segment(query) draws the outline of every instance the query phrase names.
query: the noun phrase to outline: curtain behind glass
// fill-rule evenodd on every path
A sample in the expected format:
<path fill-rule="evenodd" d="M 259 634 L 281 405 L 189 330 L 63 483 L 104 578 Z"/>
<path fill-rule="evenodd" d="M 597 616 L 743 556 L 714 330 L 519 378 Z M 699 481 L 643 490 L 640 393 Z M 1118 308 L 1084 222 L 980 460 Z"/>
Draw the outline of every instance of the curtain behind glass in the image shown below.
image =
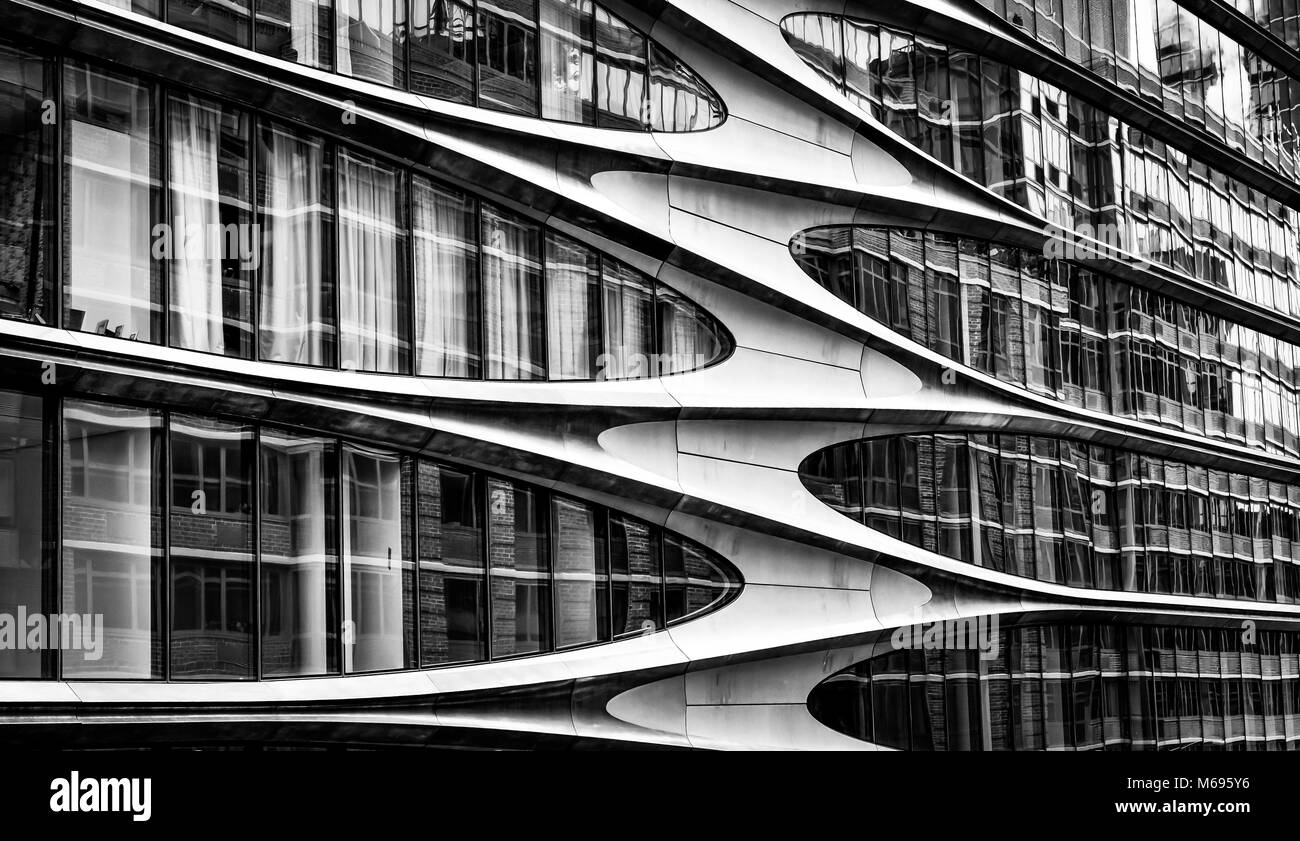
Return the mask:
<path fill-rule="evenodd" d="M 715 320 L 695 304 L 668 287 L 656 284 L 657 317 L 660 341 L 657 374 L 662 375 L 685 372 L 705 367 L 717 361 L 726 351 L 721 329 Z"/>
<path fill-rule="evenodd" d="M 260 308 L 260 356 L 262 360 L 331 367 L 334 363 L 334 314 L 330 252 L 332 226 L 332 198 L 329 149 L 322 138 L 296 135 L 277 126 L 267 126 L 262 133 L 259 160 L 259 209 L 263 249 L 261 261 Z"/>
<path fill-rule="evenodd" d="M 172 198 L 170 228 L 172 252 L 169 267 L 172 346 L 245 358 L 251 354 L 251 281 L 247 272 L 255 265 L 254 236 L 248 225 L 248 147 L 247 124 L 244 114 L 195 97 L 171 100 L 169 118 L 170 186 Z"/>
<path fill-rule="evenodd" d="M 554 380 L 583 380 L 595 378 L 600 348 L 600 291 L 599 258 L 595 252 L 572 239 L 547 231 L 546 238 L 546 268 L 549 374 Z"/>
<path fill-rule="evenodd" d="M 592 3 L 588 0 L 541 0 L 540 10 L 541 32 L 541 103 L 542 117 L 594 125 Z"/>
<path fill-rule="evenodd" d="M 632 269 L 607 260 L 603 264 L 605 347 L 608 364 L 603 367 L 603 379 L 641 378 L 651 376 L 654 333 L 654 316 L 653 291 L 649 279 Z"/>
<path fill-rule="evenodd" d="M 483 286 L 485 333 L 487 341 L 487 378 L 513 380 L 543 379 L 545 375 L 543 354 L 544 332 L 541 292 L 541 279 L 537 228 L 523 220 L 485 205 L 482 209 Z"/>
<path fill-rule="evenodd" d="M 479 307 L 476 203 L 472 197 L 436 188 L 426 179 L 414 178 L 412 207 L 415 264 L 414 269 L 416 304 L 417 374 L 427 376 L 476 378 L 481 375 L 481 358 L 479 346 Z"/>
<path fill-rule="evenodd" d="M 402 185 L 398 170 L 343 150 L 338 175 L 340 230 L 340 362 L 343 369 L 397 373 L 408 372 L 407 349 L 406 229 Z"/>

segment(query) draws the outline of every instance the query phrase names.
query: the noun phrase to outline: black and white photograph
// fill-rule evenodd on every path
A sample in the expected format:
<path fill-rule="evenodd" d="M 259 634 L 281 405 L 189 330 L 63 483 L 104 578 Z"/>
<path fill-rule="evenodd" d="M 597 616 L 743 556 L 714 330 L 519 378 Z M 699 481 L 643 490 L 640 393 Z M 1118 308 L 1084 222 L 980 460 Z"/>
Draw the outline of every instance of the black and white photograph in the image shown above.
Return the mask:
<path fill-rule="evenodd" d="M 570 799 L 582 772 L 623 793 L 676 790 L 705 811 L 749 812 L 765 798 L 731 773 L 854 786 L 835 812 L 868 806 L 958 822 L 994 807 L 1002 820 L 1106 821 L 1136 829 L 1201 823 L 1217 833 L 1287 814 L 1296 765 L 1258 754 L 1300 751 L 1300 0 L 0 0 L 0 788 L 16 815 L 88 831 L 247 821 L 260 808 L 331 814 L 333 790 L 450 809 L 515 788 Z"/>

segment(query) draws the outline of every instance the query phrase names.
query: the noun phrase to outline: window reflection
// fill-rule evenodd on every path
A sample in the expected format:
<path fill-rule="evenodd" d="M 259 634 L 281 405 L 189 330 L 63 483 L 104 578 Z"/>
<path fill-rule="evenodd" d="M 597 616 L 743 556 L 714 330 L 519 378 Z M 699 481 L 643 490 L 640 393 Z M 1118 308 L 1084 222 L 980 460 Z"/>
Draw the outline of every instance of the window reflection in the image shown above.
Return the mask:
<path fill-rule="evenodd" d="M 344 667 L 349 672 L 410 668 L 414 661 L 414 567 L 410 550 L 410 463 L 394 454 L 348 445 L 343 447 L 342 494 L 344 585 L 348 590 L 344 602 Z"/>
<path fill-rule="evenodd" d="M 1135 127 L 1127 125 L 1058 88 L 997 61 L 868 22 L 797 13 L 781 22 L 788 43 L 803 59 L 894 132 L 938 160 L 1061 228 L 1092 232 L 1112 246 L 1282 312 L 1300 315 L 1300 276 L 1296 272 L 1298 214 Z M 1091 69 L 1163 107 L 1173 116 L 1205 127 L 1215 138 L 1286 175 L 1295 174 L 1296 148 L 1288 91 L 1296 82 L 1196 19 L 1171 0 L 1127 0 L 1123 3 L 1090 3 L 1087 28 L 1091 33 Z M 1034 14 L 1006 10 L 1020 25 L 1058 48 L 1056 19 L 1066 14 L 1066 32 L 1079 15 L 1043 0 Z"/>
<path fill-rule="evenodd" d="M 1003 572 L 1076 587 L 1295 603 L 1300 596 L 1300 511 L 1290 486 L 1167 459 L 1031 435 L 953 434 L 877 438 L 828 448 L 808 458 L 799 470 L 806 487 L 825 504 L 866 525 L 931 552 Z"/>
<path fill-rule="evenodd" d="M 254 439 L 251 427 L 179 415 L 171 417 L 169 442 L 171 487 L 169 531 L 170 541 L 170 675 L 174 678 L 218 679 L 255 677 L 253 626 L 253 501 Z"/>
<path fill-rule="evenodd" d="M 155 106 L 150 86 L 113 74 L 66 61 L 64 74 L 65 120 L 66 235 L 67 239 L 65 310 L 69 329 L 158 343 L 161 332 L 160 262 L 151 259 L 153 220 L 158 217 L 158 152 L 154 139 Z"/>
<path fill-rule="evenodd" d="M 51 274 L 50 255 L 54 208 L 53 128 L 42 123 L 46 63 L 38 57 L 0 46 L 0 317 L 12 317 L 43 323 L 52 322 L 50 287 Z"/>
<path fill-rule="evenodd" d="M 49 613 L 54 596 L 52 560 L 43 546 L 42 532 L 50 502 L 35 481 L 45 470 L 44 415 L 41 398 L 9 392 L 0 392 L 0 544 L 6 548 L 0 556 L 0 613 L 10 617 Z M 0 678 L 51 677 L 50 654 L 21 645 L 10 645 L 0 650 Z M 20 627 L 16 633 L 25 634 L 28 629 Z"/>
<path fill-rule="evenodd" d="M 269 676 L 338 674 L 339 574 L 336 531 L 337 451 L 332 441 L 266 429 L 261 434 L 261 518 L 259 522 L 262 674 Z"/>
<path fill-rule="evenodd" d="M 823 724 L 846 735 L 888 747 L 909 750 L 1285 750 L 1296 723 L 1300 697 L 1297 634 L 1264 629 L 1255 642 L 1241 643 L 1239 630 L 1189 626 L 1169 627 L 1116 624 L 1056 623 L 998 627 L 995 617 L 973 617 L 950 624 L 934 638 L 938 646 L 884 652 L 827 678 L 808 696 L 809 711 Z M 987 647 L 961 646 L 958 635 L 986 634 Z"/>
<path fill-rule="evenodd" d="M 1282 453 L 1300 454 L 1300 404 L 1295 347 L 1168 298 L 1106 277 L 1075 263 L 1038 257 L 1022 249 L 967 238 L 895 228 L 837 227 L 808 230 L 791 240 L 793 257 L 814 280 L 864 313 L 909 338 L 994 377 L 1055 400 Z"/>
<path fill-rule="evenodd" d="M 356 673 L 486 661 L 604 642 L 685 622 L 722 607 L 739 593 L 741 581 L 735 568 L 699 543 L 627 515 L 526 483 L 377 448 L 278 428 L 73 399 L 52 402 L 17 392 L 0 392 L 0 533 L 12 550 L 0 569 L 10 610 L 103 616 L 102 657 L 73 645 L 63 650 L 59 674 L 66 679 L 247 679 Z M 28 650 L 0 658 L 0 672 L 12 678 L 53 674 L 55 656 Z M 56 596 L 47 549 L 61 544 L 62 596 Z M 62 488 L 60 517 L 43 515 L 54 488 Z"/>
<path fill-rule="evenodd" d="M 62 659 L 63 678 L 159 678 L 163 677 L 162 644 L 163 565 L 162 536 L 163 471 L 161 462 L 162 426 L 160 413 L 79 400 L 67 400 L 63 408 L 62 493 L 63 612 L 103 616 L 102 655 L 94 661 L 83 652 L 68 652 Z"/>

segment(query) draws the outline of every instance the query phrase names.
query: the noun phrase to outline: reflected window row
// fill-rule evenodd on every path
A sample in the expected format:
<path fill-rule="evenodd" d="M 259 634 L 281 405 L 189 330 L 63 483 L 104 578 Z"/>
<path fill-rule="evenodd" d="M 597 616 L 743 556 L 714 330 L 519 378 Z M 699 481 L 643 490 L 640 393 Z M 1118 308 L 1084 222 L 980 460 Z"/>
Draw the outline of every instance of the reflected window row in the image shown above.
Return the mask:
<path fill-rule="evenodd" d="M 1078 588 L 1247 600 L 1291 604 L 1300 600 L 1300 486 L 1064 439 L 1017 435 L 949 433 L 882 437 L 833 446 L 809 457 L 800 468 L 801 479 L 812 494 L 830 507 L 868 527 L 925 550 L 996 571 Z"/>
<path fill-rule="evenodd" d="M 47 324 L 83 331 L 239 358 L 390 374 L 518 380 L 623 379 L 678 373 L 714 363 L 729 352 L 729 340 L 716 321 L 692 302 L 652 278 L 525 217 L 335 141 L 226 104 L 76 61 L 50 61 L 0 46 L 0 131 L 14 140 L 0 154 L 10 166 L 0 178 L 0 313 Z M 58 126 L 44 125 L 42 102 L 56 79 L 63 90 Z M 62 236 L 62 271 L 52 264 L 56 236 Z M 50 289 L 61 274 L 63 296 L 56 302 Z M 55 143 L 61 143 L 62 162 L 54 161 Z"/>
<path fill-rule="evenodd" d="M 998 379 L 1063 403 L 1175 428 L 1277 453 L 1300 456 L 1300 348 L 1168 297 L 1123 282 L 1065 260 L 1049 259 L 1024 249 L 955 235 L 902 228 L 844 226 L 807 230 L 791 241 L 794 258 L 815 281 L 865 314 L 919 344 Z"/>
<path fill-rule="evenodd" d="M 709 86 L 665 49 L 600 4 L 585 0 L 236 0 L 220 4 L 195 0 L 113 0 L 113 4 L 227 43 L 287 61 L 434 98 L 525 115 L 608 128 L 676 132 L 713 128 L 725 118 L 721 102 Z"/>
<path fill-rule="evenodd" d="M 1300 82 L 1173 0 L 978 0 L 982 4 L 1058 54 L 1164 110 L 1176 119 L 1204 128 L 1219 141 L 1289 176 L 1295 176 L 1300 102 Z M 1281 12 L 1281 0 L 1274 1 Z"/>
<path fill-rule="evenodd" d="M 783 23 L 788 40 L 806 61 L 841 87 L 847 97 L 870 109 L 894 132 L 948 166 L 1041 217 L 1054 226 L 1150 262 L 1163 265 L 1280 312 L 1300 316 L 1300 214 L 1267 195 L 1058 88 L 995 60 L 883 27 L 826 16 L 794 16 Z"/>
<path fill-rule="evenodd" d="M 741 582 L 733 567 L 699 544 L 620 512 L 514 480 L 383 449 L 294 430 L 82 399 L 59 399 L 0 391 L 0 536 L 11 549 L 0 562 L 0 607 L 12 616 L 63 612 L 88 629 L 62 648 L 59 663 L 48 646 L 0 650 L 0 677 L 232 680 L 384 671 L 480 661 L 563 650 L 656 631 L 716 609 L 737 593 Z M 93 651 L 78 642 L 96 639 Z"/>
<path fill-rule="evenodd" d="M 808 697 L 809 711 L 825 725 L 846 735 L 892 748 L 923 751 L 1162 750 L 1300 750 L 1300 634 L 1290 631 L 1259 630 L 1247 642 L 1240 628 L 1143 626 L 1117 623 L 1060 623 L 999 627 L 996 616 L 952 621 L 934 635 L 934 645 L 911 645 L 875 656 L 821 682 Z M 990 643 L 985 650 L 961 645 L 977 635 Z"/>

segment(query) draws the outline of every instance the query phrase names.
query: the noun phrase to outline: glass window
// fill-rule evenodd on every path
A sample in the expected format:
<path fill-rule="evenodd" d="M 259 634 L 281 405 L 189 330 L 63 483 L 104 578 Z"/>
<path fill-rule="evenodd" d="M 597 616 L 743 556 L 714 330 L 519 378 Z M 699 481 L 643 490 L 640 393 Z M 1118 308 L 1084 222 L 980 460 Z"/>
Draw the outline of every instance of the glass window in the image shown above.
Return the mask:
<path fill-rule="evenodd" d="M 254 437 L 252 427 L 183 415 L 173 415 L 170 424 L 171 489 L 169 529 L 170 542 L 171 626 L 168 648 L 171 678 L 217 679 L 255 678 L 252 580 L 254 565 L 252 490 L 254 463 Z"/>
<path fill-rule="evenodd" d="M 496 478 L 488 478 L 489 547 L 492 615 L 492 654 L 494 658 L 548 651 L 552 649 L 549 532 L 549 510 L 544 493 L 537 489 Z"/>
<path fill-rule="evenodd" d="M 525 220 L 485 204 L 482 208 L 482 279 L 488 379 L 524 380 L 545 378 L 545 362 L 541 264 L 538 228 Z"/>
<path fill-rule="evenodd" d="M 0 545 L 5 549 L 0 555 L 0 615 L 16 617 L 21 611 L 30 615 L 52 613 L 54 592 L 51 564 L 44 547 L 43 528 L 50 489 L 44 479 L 46 458 L 45 433 L 41 398 L 0 390 Z M 20 644 L 0 647 L 0 678 L 35 678 L 52 676 L 52 652 L 33 649 Z M 66 650 L 64 658 L 80 659 L 80 650 Z M 10 628 L 10 634 L 27 635 L 27 627 Z"/>
<path fill-rule="evenodd" d="M 584 503 L 553 496 L 552 504 L 555 563 L 555 628 L 557 648 L 609 640 L 609 581 L 605 534 L 605 512 Z"/>
<path fill-rule="evenodd" d="M 330 367 L 334 365 L 336 332 L 333 285 L 333 180 L 332 149 L 322 137 L 299 134 L 269 123 L 260 132 L 258 155 L 258 184 L 259 218 L 263 247 L 260 265 L 259 343 L 261 360 Z"/>
<path fill-rule="evenodd" d="M 692 131 L 713 128 L 722 122 L 724 115 L 722 103 L 715 92 L 689 68 L 652 41 L 649 45 L 649 96 L 647 107 L 648 128 L 653 131 Z"/>
<path fill-rule="evenodd" d="M 484 545 L 483 485 L 481 476 L 421 461 L 418 478 L 421 652 L 421 664 L 425 666 L 454 662 L 480 661 L 487 658 L 487 607 L 483 549 Z"/>
<path fill-rule="evenodd" d="M 65 328 L 157 343 L 161 338 L 161 263 L 152 258 L 154 222 L 159 217 L 158 150 L 155 140 L 155 106 L 151 86 L 67 60 L 64 72 L 66 209 Z"/>
<path fill-rule="evenodd" d="M 356 672 L 409 668 L 413 663 L 414 621 L 414 572 L 410 552 L 411 482 L 409 462 L 394 454 L 348 445 L 343 446 L 342 497 L 345 610 L 343 636 L 345 671 Z"/>
<path fill-rule="evenodd" d="M 608 357 L 608 365 L 602 366 L 605 379 L 642 378 L 652 376 L 653 346 L 655 330 L 653 289 L 650 280 L 639 272 L 610 260 L 603 260 L 602 264 L 603 274 L 605 351 Z"/>
<path fill-rule="evenodd" d="M 478 38 L 479 106 L 531 115 L 537 114 L 537 32 L 533 0 L 478 0 Z"/>
<path fill-rule="evenodd" d="M 541 50 L 541 116 L 546 118 L 593 125 L 596 121 L 593 83 L 595 75 L 594 67 L 592 3 L 588 0 L 540 0 Z"/>
<path fill-rule="evenodd" d="M 415 93 L 464 104 L 474 104 L 475 29 L 472 3 L 462 3 L 455 0 L 413 0 L 410 45 L 410 90 Z"/>
<path fill-rule="evenodd" d="M 162 603 L 163 599 L 161 414 L 156 412 L 69 399 L 63 405 L 62 514 L 62 547 L 63 612 L 104 617 L 100 651 L 63 652 L 61 673 L 65 679 L 86 678 L 145 679 L 163 677 Z"/>
<path fill-rule="evenodd" d="M 245 48 L 249 45 L 250 0 L 231 0 L 227 2 L 217 3 L 204 0 L 167 0 L 167 21 L 172 24 L 223 42 Z"/>
<path fill-rule="evenodd" d="M 661 284 L 655 284 L 659 338 L 656 373 L 665 375 L 695 370 L 714 364 L 729 352 L 729 344 L 720 324 L 701 308 L 681 294 Z"/>
<path fill-rule="evenodd" d="M 330 46 L 331 20 L 333 9 L 332 0 L 255 0 L 254 38 L 257 51 L 279 59 L 329 71 L 333 65 Z"/>
<path fill-rule="evenodd" d="M 252 275 L 261 252 L 256 231 L 251 228 L 250 119 L 245 112 L 192 96 L 170 98 L 168 159 L 172 217 L 162 233 L 169 238 L 167 251 L 170 303 L 170 342 L 175 347 L 249 359 L 252 354 Z"/>
<path fill-rule="evenodd" d="M 339 673 L 339 567 L 336 531 L 338 453 L 333 441 L 269 429 L 261 432 L 261 518 L 258 526 L 260 543 L 261 645 L 262 674 L 267 677 L 334 674 Z"/>
<path fill-rule="evenodd" d="M 647 67 L 646 40 L 639 32 L 598 4 L 595 9 L 597 124 L 604 127 L 632 129 L 639 128 L 645 123 Z"/>
<path fill-rule="evenodd" d="M 659 533 L 648 525 L 622 515 L 611 512 L 609 520 L 610 564 L 612 587 L 612 623 L 614 636 L 648 633 L 664 626 L 661 591 L 662 579 Z"/>
<path fill-rule="evenodd" d="M 399 87 L 405 86 L 405 18 L 406 0 L 339 0 L 336 15 L 337 72 L 383 85 Z"/>
<path fill-rule="evenodd" d="M 416 374 L 430 376 L 476 378 L 482 375 L 480 343 L 477 203 L 471 196 L 437 187 L 418 175 L 413 182 L 414 271 L 416 303 Z"/>
<path fill-rule="evenodd" d="M 407 283 L 407 235 L 405 187 L 401 171 L 344 149 L 340 152 L 338 174 L 340 329 L 340 367 L 346 370 L 409 373 L 409 289 Z"/>
<path fill-rule="evenodd" d="M 551 380 L 587 380 L 598 378 L 598 365 L 604 361 L 600 356 L 601 339 L 600 320 L 601 291 L 599 258 L 595 252 L 572 239 L 547 231 L 546 236 L 546 276 L 549 370 Z"/>
<path fill-rule="evenodd" d="M 53 127 L 44 125 L 45 64 L 40 58 L 0 46 L 0 317 L 10 317 L 50 324 L 52 313 L 50 256 L 52 243 L 54 204 Z"/>
<path fill-rule="evenodd" d="M 711 558 L 710 552 L 692 541 L 665 534 L 663 543 L 666 621 L 671 624 L 715 608 L 739 589 L 739 582 Z"/>

